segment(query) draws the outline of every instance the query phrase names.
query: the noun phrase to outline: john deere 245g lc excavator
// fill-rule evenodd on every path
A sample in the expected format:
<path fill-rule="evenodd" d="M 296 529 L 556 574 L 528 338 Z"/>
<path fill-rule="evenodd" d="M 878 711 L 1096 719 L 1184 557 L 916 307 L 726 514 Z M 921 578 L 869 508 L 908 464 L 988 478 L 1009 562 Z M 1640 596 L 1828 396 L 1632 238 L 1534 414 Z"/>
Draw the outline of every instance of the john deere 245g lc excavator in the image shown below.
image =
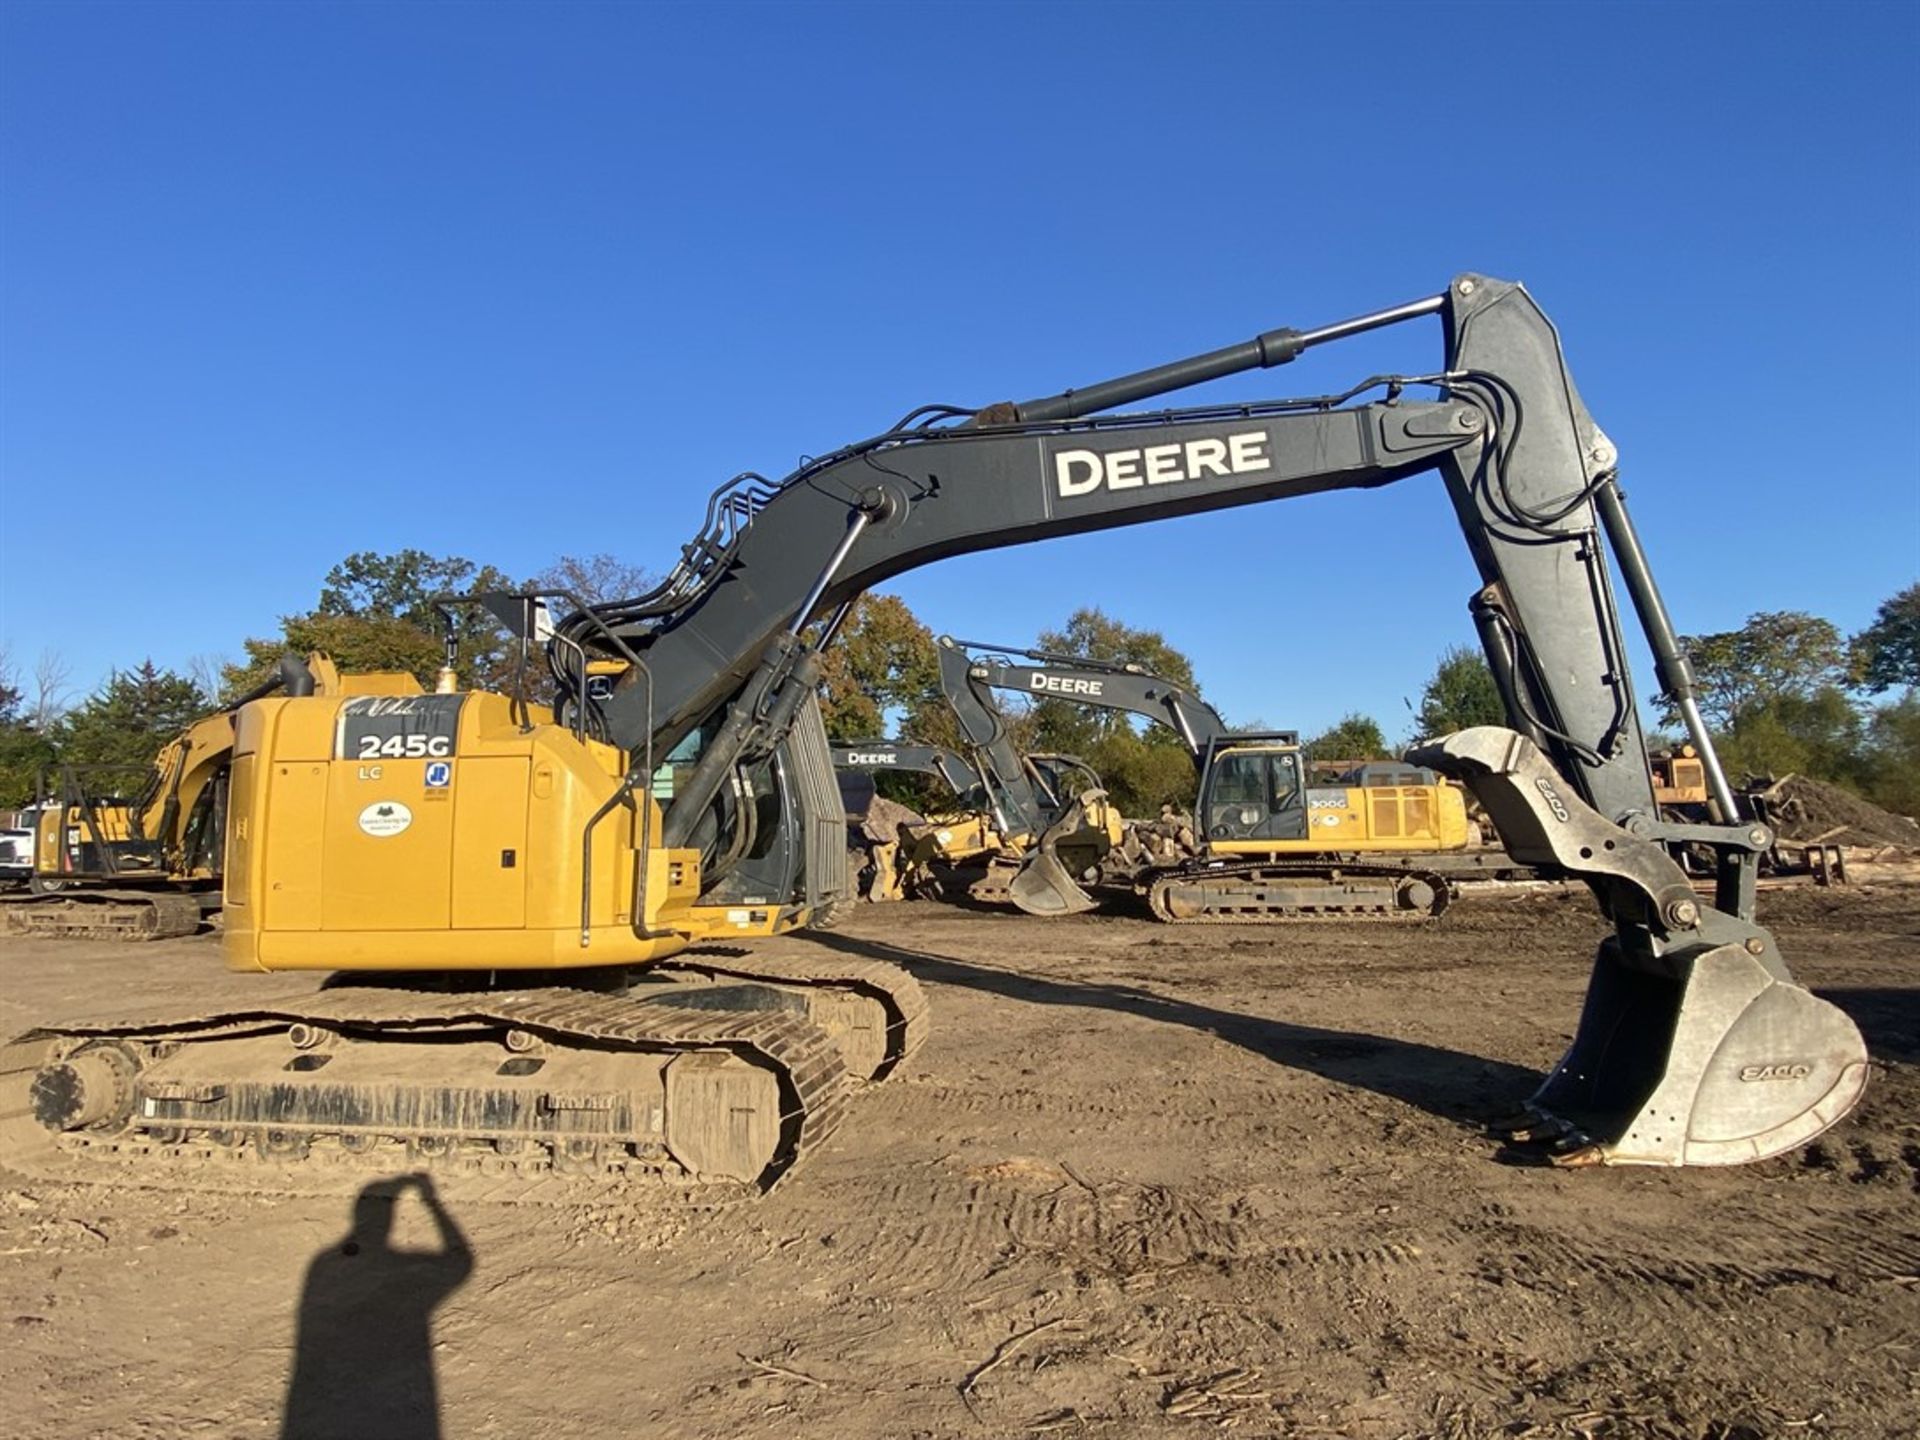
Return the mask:
<path fill-rule="evenodd" d="M 560 697 L 551 714 L 519 694 L 261 698 L 240 710 L 229 798 L 226 951 L 238 970 L 333 970 L 345 984 L 219 1012 L 110 1017 L 46 1025 L 7 1047 L 8 1161 L 43 1173 L 188 1173 L 244 1165 L 252 1185 L 410 1162 L 493 1173 L 496 1187 L 564 1172 L 767 1185 L 840 1120 L 855 1078 L 883 1074 L 918 1044 L 925 1020 L 917 986 L 891 968 L 689 951 L 716 935 L 745 940 L 811 923 L 844 893 L 844 825 L 817 704 L 818 658 L 859 592 L 910 567 L 966 551 L 1439 472 L 1485 584 L 1470 606 L 1513 728 L 1476 727 L 1409 756 L 1472 787 L 1515 857 L 1586 881 L 1609 920 L 1574 1043 L 1511 1126 L 1564 1163 L 1733 1164 L 1782 1153 L 1844 1117 L 1865 1085 L 1866 1051 L 1847 1016 L 1794 983 L 1772 935 L 1754 919 L 1754 857 L 1769 840 L 1763 826 L 1674 825 L 1657 814 L 1606 553 L 1608 546 L 1717 793 L 1725 784 L 1693 701 L 1693 681 L 1621 500 L 1614 447 L 1581 404 L 1549 322 L 1519 285 L 1465 274 L 1438 295 L 1313 330 L 1274 329 L 1248 342 L 1027 404 L 920 408 L 883 433 L 809 461 L 780 484 L 745 475 L 715 496 L 706 526 L 662 585 L 626 603 L 573 607 L 543 649 Z M 1343 395 L 1118 414 L 1104 412 L 1422 315 L 1442 321 L 1446 352 L 1438 371 L 1366 382 Z M 1720 856 L 1713 903 L 1698 898 L 1669 851 L 1697 841 Z M 612 656 L 627 667 L 604 700 L 587 693 L 588 664 Z M 685 741 L 684 764 L 655 773 Z"/>

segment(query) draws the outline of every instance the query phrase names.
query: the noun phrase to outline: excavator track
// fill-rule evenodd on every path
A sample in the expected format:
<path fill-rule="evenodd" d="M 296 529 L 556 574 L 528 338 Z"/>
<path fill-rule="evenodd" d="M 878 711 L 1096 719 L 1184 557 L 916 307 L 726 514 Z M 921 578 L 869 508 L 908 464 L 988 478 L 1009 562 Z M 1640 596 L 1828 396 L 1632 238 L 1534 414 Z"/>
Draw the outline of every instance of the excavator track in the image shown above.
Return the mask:
<path fill-rule="evenodd" d="M 1330 921 L 1420 922 L 1436 918 L 1450 906 L 1454 891 L 1447 878 L 1433 871 L 1389 864 L 1266 861 L 1173 871 L 1152 879 L 1146 896 L 1154 918 L 1173 924 L 1308 923 Z"/>
<path fill-rule="evenodd" d="M 874 1083 L 885 1078 L 923 1045 L 930 1027 L 928 1004 L 920 982 L 899 966 L 880 961 L 861 961 L 838 957 L 816 959 L 769 956 L 747 951 L 704 954 L 696 949 L 655 968 L 654 974 L 765 982 L 803 997 L 809 1019 L 830 1035 L 840 1047 L 849 1078 Z"/>
<path fill-rule="evenodd" d="M 395 1170 L 428 1169 L 490 1199 L 579 1202 L 643 1188 L 720 1201 L 764 1191 L 838 1127 L 852 1089 L 837 1041 L 809 1019 L 799 998 L 756 984 L 656 985 L 617 994 L 561 989 L 445 994 L 360 985 L 284 998 L 227 1014 L 92 1020 L 32 1031 L 0 1049 L 0 1163 L 44 1180 L 275 1193 L 338 1193 Z"/>
<path fill-rule="evenodd" d="M 10 897 L 0 904 L 0 933 L 23 937 L 142 941 L 182 937 L 196 933 L 202 920 L 201 898 L 192 894 L 157 893 L 134 890 L 76 890 Z"/>

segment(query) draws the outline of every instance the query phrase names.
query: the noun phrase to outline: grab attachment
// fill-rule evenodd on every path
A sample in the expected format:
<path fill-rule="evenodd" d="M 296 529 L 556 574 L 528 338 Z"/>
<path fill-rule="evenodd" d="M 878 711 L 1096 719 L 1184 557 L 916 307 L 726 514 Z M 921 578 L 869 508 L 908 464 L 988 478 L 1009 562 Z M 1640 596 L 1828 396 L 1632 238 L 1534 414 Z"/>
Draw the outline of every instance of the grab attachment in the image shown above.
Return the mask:
<path fill-rule="evenodd" d="M 1599 949 L 1577 1032 L 1570 1047 L 1507 1131 L 1516 1142 L 1547 1142 L 1554 1164 L 1732 1165 L 1775 1157 L 1811 1140 L 1850 1112 L 1866 1086 L 1866 1046 L 1850 1017 L 1794 982 L 1770 933 L 1758 924 L 1703 905 L 1663 846 L 1612 823 L 1581 800 L 1531 741 L 1503 727 L 1475 727 L 1417 748 L 1406 759 L 1456 778 L 1474 790 L 1515 860 L 1564 870 L 1592 886 L 1616 929 Z"/>

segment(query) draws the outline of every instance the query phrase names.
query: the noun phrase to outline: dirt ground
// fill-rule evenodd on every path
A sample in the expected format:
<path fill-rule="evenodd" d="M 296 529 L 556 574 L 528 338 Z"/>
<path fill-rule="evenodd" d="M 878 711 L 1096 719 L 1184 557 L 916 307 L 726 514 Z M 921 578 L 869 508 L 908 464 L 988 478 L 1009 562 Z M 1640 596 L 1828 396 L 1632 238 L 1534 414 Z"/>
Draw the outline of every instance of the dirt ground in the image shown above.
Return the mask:
<path fill-rule="evenodd" d="M 1513 890 L 1471 898 L 1433 927 L 1174 928 L 1099 914 L 1050 922 L 919 904 L 868 907 L 834 935 L 777 942 L 895 959 L 923 979 L 934 1003 L 935 1036 L 902 1074 L 869 1092 L 826 1147 L 764 1198 L 717 1209 L 615 1197 L 589 1209 L 491 1204 L 403 1193 L 390 1245 L 353 1223 L 352 1201 L 54 1187 L 0 1174 L 0 1416 L 21 1437 L 275 1436 L 323 1435 L 758 1437 L 1241 1436 L 1683 1436 L 1693 1440 L 1916 1434 L 1920 1411 L 1920 887 L 1766 893 L 1762 912 L 1801 978 L 1855 1014 L 1882 1065 L 1858 1114 L 1800 1155 L 1734 1171 L 1564 1173 L 1501 1163 L 1476 1124 L 1525 1093 L 1569 1038 L 1600 924 L 1583 894 Z M 0 1030 L 61 1010 L 289 988 L 221 972 L 214 940 L 132 947 L 9 941 L 0 952 Z"/>

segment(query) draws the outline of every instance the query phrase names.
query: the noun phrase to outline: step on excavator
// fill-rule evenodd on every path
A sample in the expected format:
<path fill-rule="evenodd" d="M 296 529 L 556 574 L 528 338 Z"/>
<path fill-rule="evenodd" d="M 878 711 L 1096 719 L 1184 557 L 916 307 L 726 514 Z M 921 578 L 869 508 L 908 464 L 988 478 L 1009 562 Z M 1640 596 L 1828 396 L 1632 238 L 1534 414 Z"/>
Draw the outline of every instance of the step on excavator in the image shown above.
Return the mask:
<path fill-rule="evenodd" d="M 401 1163 L 483 1175 L 495 1189 L 652 1178 L 685 1185 L 766 1187 L 836 1128 L 861 1082 L 896 1068 L 925 1034 L 919 987 L 894 967 L 773 960 L 746 941 L 811 924 L 846 892 L 844 820 L 817 702 L 819 659 L 859 593 L 914 566 L 969 551 L 1437 473 L 1483 581 L 1469 606 L 1510 721 L 1439 738 L 1407 757 L 1472 788 L 1514 858 L 1587 883 L 1609 922 L 1571 1048 L 1505 1127 L 1509 1139 L 1561 1164 L 1727 1165 L 1783 1154 L 1845 1117 L 1867 1081 L 1867 1052 L 1848 1016 L 1795 983 L 1776 940 L 1755 918 L 1755 859 L 1772 840 L 1765 826 L 1671 823 L 1655 805 L 1608 551 L 1725 815 L 1736 814 L 1696 703 L 1692 675 L 1623 503 L 1615 447 L 1582 404 L 1550 322 L 1521 285 L 1465 274 L 1436 295 L 1311 330 L 1290 329 L 1024 404 L 921 407 L 884 432 L 811 459 L 780 483 L 745 474 L 714 495 L 705 525 L 666 579 L 642 597 L 591 606 L 557 594 L 486 598 L 514 622 L 523 661 L 545 660 L 556 699 L 483 691 L 382 698 L 267 696 L 239 709 L 229 790 L 224 948 L 235 970 L 333 972 L 332 986 L 225 1007 L 48 1020 L 0 1054 L 0 1159 L 28 1173 L 194 1184 L 237 1171 L 251 1190 L 316 1176 L 334 1190 Z M 1445 340 L 1439 367 L 1301 399 L 1126 411 L 1122 407 L 1419 317 L 1437 317 Z M 1713 895 L 1697 896 L 1672 854 L 1694 843 L 1718 857 Z M 626 665 L 603 699 L 588 691 L 590 662 Z M 548 636 L 535 614 L 539 602 L 568 607 Z"/>
<path fill-rule="evenodd" d="M 1146 897 L 1154 917 L 1169 923 L 1253 923 L 1340 919 L 1418 920 L 1436 917 L 1450 904 L 1458 878 L 1515 878 L 1533 873 L 1499 852 L 1468 851 L 1471 834 L 1462 791 L 1428 771 L 1402 765 L 1361 766 L 1347 784 L 1314 786 L 1307 780 L 1297 732 L 1231 732 L 1213 706 L 1184 687 L 1137 666 L 941 637 L 941 654 L 965 657 L 964 682 L 984 703 L 987 690 L 1010 691 L 1143 716 L 1174 731 L 1198 770 L 1197 826 L 1190 851 L 1169 863 L 1140 852 L 1128 867 L 1125 881 Z"/>

